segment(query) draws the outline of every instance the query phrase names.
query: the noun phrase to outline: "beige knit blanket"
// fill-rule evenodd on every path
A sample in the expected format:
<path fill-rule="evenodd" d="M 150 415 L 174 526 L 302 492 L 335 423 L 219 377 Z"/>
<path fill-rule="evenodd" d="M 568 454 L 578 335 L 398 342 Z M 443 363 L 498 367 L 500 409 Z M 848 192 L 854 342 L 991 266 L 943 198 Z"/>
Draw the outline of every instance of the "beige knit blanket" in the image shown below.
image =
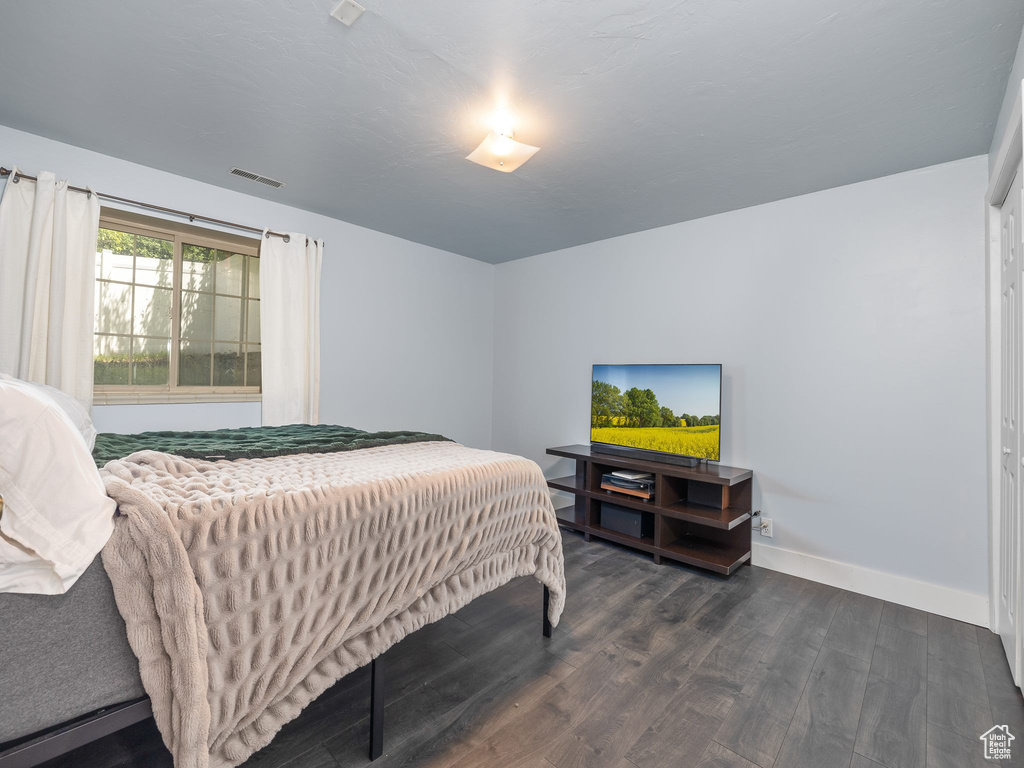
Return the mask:
<path fill-rule="evenodd" d="M 103 471 L 107 490 L 121 512 L 103 557 L 157 723 L 177 768 L 235 767 L 264 745 L 309 702 L 347 673 L 369 662 L 411 632 L 454 611 L 515 577 L 532 574 L 552 591 L 548 618 L 556 625 L 564 603 L 565 586 L 560 535 L 542 472 L 535 463 L 520 457 L 438 442 L 383 447 L 352 452 L 210 462 L 145 451 L 108 464 Z"/>

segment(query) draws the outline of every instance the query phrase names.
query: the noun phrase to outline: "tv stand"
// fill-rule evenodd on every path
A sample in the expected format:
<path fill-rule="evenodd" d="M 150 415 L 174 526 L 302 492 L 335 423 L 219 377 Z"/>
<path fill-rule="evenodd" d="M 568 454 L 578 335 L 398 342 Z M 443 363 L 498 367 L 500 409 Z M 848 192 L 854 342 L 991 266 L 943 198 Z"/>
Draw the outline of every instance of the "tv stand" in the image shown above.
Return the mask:
<path fill-rule="evenodd" d="M 560 526 L 582 532 L 588 542 L 592 536 L 631 547 L 651 554 L 656 564 L 665 558 L 729 575 L 751 559 L 752 470 L 705 463 L 693 467 L 609 453 L 589 445 L 571 445 L 546 449 L 547 454 L 576 460 L 575 475 L 548 480 L 548 487 L 575 494 L 575 504 L 556 510 Z M 602 474 L 621 469 L 643 471 L 655 475 L 655 492 L 651 502 L 600 489 Z M 635 537 L 601 527 L 601 508 L 606 502 L 653 516 L 653 537 Z"/>

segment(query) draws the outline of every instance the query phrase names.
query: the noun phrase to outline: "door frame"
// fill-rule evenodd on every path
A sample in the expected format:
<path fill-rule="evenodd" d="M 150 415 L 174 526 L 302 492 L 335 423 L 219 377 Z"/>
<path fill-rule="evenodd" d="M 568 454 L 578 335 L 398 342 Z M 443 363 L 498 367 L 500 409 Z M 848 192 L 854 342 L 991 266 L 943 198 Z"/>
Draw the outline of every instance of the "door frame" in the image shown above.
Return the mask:
<path fill-rule="evenodd" d="M 1024 154 L 1024 133 L 1022 129 L 1022 100 L 1024 96 L 1024 81 L 1018 85 L 1014 107 L 1009 121 L 1000 141 L 995 163 L 991 170 L 989 183 L 985 198 L 986 234 L 986 335 L 987 344 L 986 365 L 987 449 L 989 532 L 989 588 L 990 630 L 1000 632 L 998 606 L 1000 557 L 999 536 L 1001 445 L 1001 301 L 1001 236 L 1000 209 Z M 1018 662 L 1018 678 L 1015 682 L 1021 684 L 1020 666 Z M 1018 657 L 1021 652 L 1018 641 Z"/>

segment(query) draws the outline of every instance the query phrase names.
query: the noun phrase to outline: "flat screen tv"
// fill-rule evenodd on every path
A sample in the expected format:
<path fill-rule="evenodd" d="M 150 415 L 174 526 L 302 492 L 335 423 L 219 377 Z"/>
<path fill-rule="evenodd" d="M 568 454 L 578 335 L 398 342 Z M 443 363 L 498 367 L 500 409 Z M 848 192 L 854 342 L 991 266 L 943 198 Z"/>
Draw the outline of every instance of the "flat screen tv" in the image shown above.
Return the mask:
<path fill-rule="evenodd" d="M 692 465 L 699 459 L 718 461 L 720 457 L 721 364 L 627 364 L 623 365 L 593 365 L 592 385 L 591 436 L 592 450 Z"/>

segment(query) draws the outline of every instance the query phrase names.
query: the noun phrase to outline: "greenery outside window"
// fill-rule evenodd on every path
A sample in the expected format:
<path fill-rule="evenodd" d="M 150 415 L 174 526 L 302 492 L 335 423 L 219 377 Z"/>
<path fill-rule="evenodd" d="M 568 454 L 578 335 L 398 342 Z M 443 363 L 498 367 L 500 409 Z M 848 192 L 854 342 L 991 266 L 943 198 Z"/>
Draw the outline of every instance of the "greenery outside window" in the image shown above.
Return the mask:
<path fill-rule="evenodd" d="M 100 221 L 95 292 L 94 399 L 97 404 L 132 403 L 247 401 L 260 399 L 261 371 L 258 240 L 104 208 Z"/>

